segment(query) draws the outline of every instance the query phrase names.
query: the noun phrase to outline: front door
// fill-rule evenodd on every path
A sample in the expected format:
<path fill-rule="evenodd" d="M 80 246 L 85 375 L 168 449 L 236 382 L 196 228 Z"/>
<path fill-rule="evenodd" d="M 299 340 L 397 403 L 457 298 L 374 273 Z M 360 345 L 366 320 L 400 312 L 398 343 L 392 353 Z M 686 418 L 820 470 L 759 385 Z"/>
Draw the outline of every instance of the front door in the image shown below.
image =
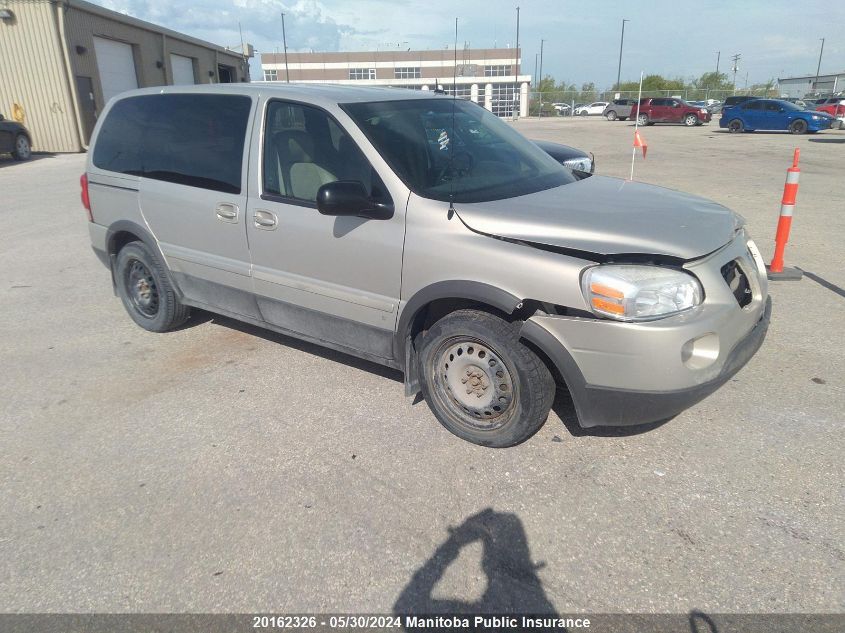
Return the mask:
<path fill-rule="evenodd" d="M 85 76 L 76 76 L 76 84 L 79 108 L 81 114 L 85 144 L 88 144 L 94 127 L 96 122 L 96 106 L 92 78 Z"/>
<path fill-rule="evenodd" d="M 678 123 L 682 121 L 684 116 L 683 111 L 684 110 L 680 101 L 676 99 L 669 99 L 664 121 Z"/>
<path fill-rule="evenodd" d="M 261 137 L 261 159 L 252 158 L 251 168 L 261 173 L 258 187 L 250 189 L 247 210 L 247 227 L 253 267 L 254 289 L 262 316 L 270 324 L 316 339 L 383 358 L 392 358 L 392 341 L 399 302 L 406 199 L 394 199 L 394 216 L 387 220 L 322 216 L 316 208 L 316 194 L 321 185 L 338 180 L 361 181 L 372 198 L 389 201 L 390 193 L 352 138 L 331 115 L 318 107 L 272 99 L 265 102 L 263 127 L 257 119 L 252 137 Z"/>
<path fill-rule="evenodd" d="M 240 315 L 258 318 L 257 309 L 251 295 L 250 264 L 245 224 L 247 145 L 246 140 L 254 99 L 245 95 L 176 93 L 146 95 L 120 101 L 115 107 L 127 102 L 145 100 L 139 108 L 145 118 L 143 145 L 143 175 L 140 185 L 140 206 L 143 216 L 157 240 L 178 285 L 190 301 Z"/>

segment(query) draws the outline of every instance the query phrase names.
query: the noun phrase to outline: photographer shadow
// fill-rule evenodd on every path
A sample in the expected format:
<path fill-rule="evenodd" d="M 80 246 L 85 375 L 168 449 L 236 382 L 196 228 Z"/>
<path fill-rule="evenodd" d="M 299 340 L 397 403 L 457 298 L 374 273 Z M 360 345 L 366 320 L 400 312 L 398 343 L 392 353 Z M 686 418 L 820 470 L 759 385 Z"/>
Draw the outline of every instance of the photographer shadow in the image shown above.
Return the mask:
<path fill-rule="evenodd" d="M 421 614 L 465 615 L 484 614 L 528 614 L 557 615 L 554 606 L 547 597 L 536 572 L 543 567 L 542 563 L 536 565 L 532 562 L 524 528 L 519 518 L 515 514 L 497 512 L 488 508 L 465 520 L 458 528 L 449 528 L 449 537 L 415 573 L 394 604 L 393 610 L 396 615 Z M 488 582 L 482 598 L 472 602 L 435 598 L 432 591 L 447 569 L 458 557 L 462 549 L 475 542 L 481 542 L 483 550 L 481 566 Z"/>

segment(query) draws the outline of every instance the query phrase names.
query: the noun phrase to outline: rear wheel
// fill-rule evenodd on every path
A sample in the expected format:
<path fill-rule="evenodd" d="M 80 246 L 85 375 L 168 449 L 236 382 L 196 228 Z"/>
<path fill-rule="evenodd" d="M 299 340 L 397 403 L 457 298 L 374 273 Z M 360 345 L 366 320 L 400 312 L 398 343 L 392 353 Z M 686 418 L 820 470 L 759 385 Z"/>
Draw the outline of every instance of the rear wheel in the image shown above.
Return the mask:
<path fill-rule="evenodd" d="M 470 442 L 487 447 L 508 447 L 521 443 L 539 430 L 547 418 L 555 393 L 554 380 L 542 360 L 530 349 L 518 341 L 518 327 L 486 312 L 466 309 L 451 313 L 434 324 L 423 337 L 419 357 L 423 395 L 438 421 L 452 433 Z"/>
<path fill-rule="evenodd" d="M 28 160 L 31 156 L 31 148 L 29 140 L 25 135 L 19 134 L 15 140 L 14 150 L 12 152 L 12 156 L 17 160 L 21 161 Z"/>
<path fill-rule="evenodd" d="M 649 118 L 647 114 L 639 114 L 637 118 L 638 124 L 642 126 L 648 125 L 649 123 Z"/>
<path fill-rule="evenodd" d="M 696 126 L 699 121 L 698 117 L 694 114 L 689 114 L 685 116 L 683 123 L 687 126 L 690 127 Z"/>
<path fill-rule="evenodd" d="M 790 124 L 789 131 L 793 134 L 803 134 L 807 132 L 808 127 L 807 122 L 802 119 L 797 119 Z"/>
<path fill-rule="evenodd" d="M 741 120 L 738 119 L 734 119 L 729 122 L 728 127 L 729 132 L 734 133 L 740 133 L 744 131 L 744 126 Z"/>
<path fill-rule="evenodd" d="M 611 110 L 606 114 L 606 118 L 610 121 L 614 121 L 618 119 L 617 114 L 615 111 Z"/>
<path fill-rule="evenodd" d="M 157 256 L 142 242 L 136 241 L 128 244 L 121 249 L 117 256 L 115 274 L 118 294 L 131 318 L 144 329 L 155 332 L 163 332 L 176 328 L 187 320 L 190 314 L 190 308 L 180 303 L 172 286 L 165 272 L 164 266 Z"/>

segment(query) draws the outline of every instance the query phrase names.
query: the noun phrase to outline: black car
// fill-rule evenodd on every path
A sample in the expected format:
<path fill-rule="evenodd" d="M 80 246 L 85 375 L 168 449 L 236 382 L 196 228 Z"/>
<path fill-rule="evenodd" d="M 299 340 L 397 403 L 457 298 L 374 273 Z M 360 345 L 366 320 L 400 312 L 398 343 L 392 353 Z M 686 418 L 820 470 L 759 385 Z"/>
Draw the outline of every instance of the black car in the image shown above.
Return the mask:
<path fill-rule="evenodd" d="M 595 160 L 592 153 L 588 153 L 573 147 L 547 141 L 533 140 L 533 142 L 558 162 L 568 168 L 577 171 L 590 173 L 594 173 L 595 164 Z"/>
<path fill-rule="evenodd" d="M 31 156 L 31 136 L 25 127 L 21 124 L 14 121 L 6 120 L 4 116 L 0 113 L 0 154 L 5 153 L 11 153 L 16 160 L 28 160 Z"/>

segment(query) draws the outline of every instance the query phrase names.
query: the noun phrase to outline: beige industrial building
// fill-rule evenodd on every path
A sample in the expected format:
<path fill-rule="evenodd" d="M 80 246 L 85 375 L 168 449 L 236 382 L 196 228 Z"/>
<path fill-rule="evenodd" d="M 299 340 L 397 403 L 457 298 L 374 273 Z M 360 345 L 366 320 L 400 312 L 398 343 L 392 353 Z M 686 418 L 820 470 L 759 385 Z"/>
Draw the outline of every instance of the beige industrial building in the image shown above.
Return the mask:
<path fill-rule="evenodd" d="M 200 40 L 79 0 L 0 0 L 0 113 L 23 123 L 31 132 L 34 151 L 71 152 L 85 150 L 98 115 L 112 96 L 128 89 L 161 85 L 249 81 L 248 55 Z"/>
<path fill-rule="evenodd" d="M 519 72 L 521 66 L 520 49 L 512 48 L 474 49 L 466 48 L 457 52 L 457 67 L 454 49 L 424 50 L 395 50 L 352 52 L 301 53 L 288 52 L 286 56 L 282 53 L 260 55 L 264 81 L 281 81 L 386 86 L 423 90 L 434 90 L 440 87 L 451 95 L 454 83 L 458 97 L 472 100 L 499 116 L 528 116 L 528 92 L 532 77 Z"/>

